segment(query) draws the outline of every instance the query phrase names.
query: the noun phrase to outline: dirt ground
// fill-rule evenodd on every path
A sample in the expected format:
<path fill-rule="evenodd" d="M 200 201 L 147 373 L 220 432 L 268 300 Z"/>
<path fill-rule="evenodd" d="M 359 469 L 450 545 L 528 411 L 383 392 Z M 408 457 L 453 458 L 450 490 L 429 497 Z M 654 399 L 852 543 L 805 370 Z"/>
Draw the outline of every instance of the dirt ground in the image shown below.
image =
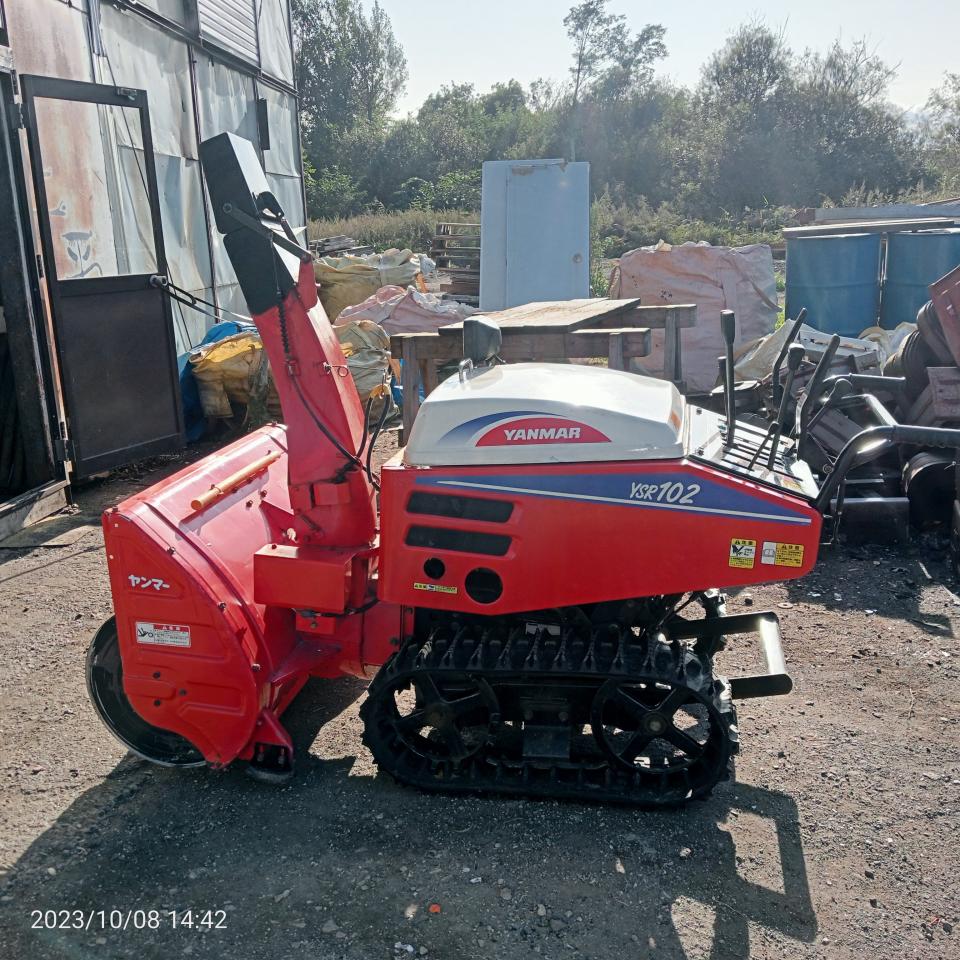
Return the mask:
<path fill-rule="evenodd" d="M 743 702 L 739 709 L 742 745 L 735 781 L 720 785 L 710 799 L 678 811 L 651 813 L 610 807 L 421 795 L 378 775 L 360 741 L 359 681 L 313 682 L 286 715 L 299 751 L 297 777 L 282 789 L 254 783 L 237 768 L 220 773 L 159 769 L 126 754 L 101 725 L 86 699 L 83 664 L 89 636 L 112 611 L 97 519 L 100 509 L 160 476 L 158 472 L 101 483 L 79 493 L 79 512 L 44 525 L 31 544 L 0 550 L 0 958 L 172 957 L 255 958 L 550 958 L 733 960 L 777 958 L 960 958 L 960 655 L 957 641 L 960 607 L 941 546 L 932 540 L 902 552 L 874 547 L 833 551 L 803 582 L 759 588 L 732 598 L 730 612 L 771 608 L 781 617 L 795 691 L 787 698 Z M 754 656 L 746 644 L 723 655 L 730 675 L 751 670 Z M 137 930 L 136 910 L 160 911 L 159 929 Z"/>

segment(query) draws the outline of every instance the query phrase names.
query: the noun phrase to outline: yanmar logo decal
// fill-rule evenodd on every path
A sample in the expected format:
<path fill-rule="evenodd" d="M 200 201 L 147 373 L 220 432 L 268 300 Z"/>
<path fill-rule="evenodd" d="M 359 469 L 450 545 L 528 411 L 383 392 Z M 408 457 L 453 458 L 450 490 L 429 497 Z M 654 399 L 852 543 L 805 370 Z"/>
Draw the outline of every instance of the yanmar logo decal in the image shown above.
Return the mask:
<path fill-rule="evenodd" d="M 475 442 L 477 447 L 539 444 L 574 443 L 610 443 L 609 438 L 601 432 L 587 424 L 559 417 L 538 416 L 512 420 L 505 423 L 501 423 L 490 429 Z"/>

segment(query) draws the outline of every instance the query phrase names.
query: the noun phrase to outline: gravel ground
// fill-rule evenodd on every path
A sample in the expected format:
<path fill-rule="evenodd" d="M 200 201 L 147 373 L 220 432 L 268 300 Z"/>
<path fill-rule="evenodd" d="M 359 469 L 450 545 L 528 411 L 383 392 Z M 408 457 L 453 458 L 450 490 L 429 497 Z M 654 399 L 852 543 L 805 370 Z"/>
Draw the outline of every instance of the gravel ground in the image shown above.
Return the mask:
<path fill-rule="evenodd" d="M 837 549 L 804 581 L 760 588 L 732 597 L 730 612 L 771 608 L 780 615 L 796 691 L 788 698 L 744 702 L 739 709 L 743 746 L 735 781 L 720 785 L 710 799 L 678 811 L 654 813 L 598 806 L 430 796 L 399 787 L 376 771 L 360 742 L 359 681 L 313 682 L 286 715 L 299 751 L 297 777 L 283 789 L 253 783 L 240 770 L 180 772 L 157 768 L 129 756 L 105 731 L 85 699 L 83 664 L 88 639 L 111 610 L 97 518 L 100 509 L 160 476 L 130 474 L 80 492 L 79 512 L 41 528 L 63 545 L 0 549 L 0 723 L 5 747 L 0 762 L 0 958 L 164 957 L 265 958 L 516 958 L 822 958 L 960 958 L 960 657 L 956 637 L 960 606 L 939 547 L 933 541 L 899 553 L 879 548 Z M 727 673 L 748 672 L 755 662 L 749 648 L 725 655 Z M 157 930 L 137 930 L 137 910 L 160 911 Z"/>

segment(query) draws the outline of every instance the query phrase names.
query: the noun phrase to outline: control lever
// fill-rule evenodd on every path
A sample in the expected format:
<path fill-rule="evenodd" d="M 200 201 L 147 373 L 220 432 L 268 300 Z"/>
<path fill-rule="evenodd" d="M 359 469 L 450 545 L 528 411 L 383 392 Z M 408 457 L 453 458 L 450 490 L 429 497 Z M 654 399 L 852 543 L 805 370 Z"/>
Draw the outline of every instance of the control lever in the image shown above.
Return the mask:
<path fill-rule="evenodd" d="M 787 359 L 787 374 L 777 418 L 774 424 L 773 438 L 767 464 L 768 469 L 773 469 L 782 433 L 786 423 L 794 380 L 805 355 L 805 348 L 800 344 L 793 343 L 789 348 Z"/>
<path fill-rule="evenodd" d="M 798 406 L 796 424 L 796 437 L 798 441 L 802 440 L 808 429 L 810 419 L 813 413 L 813 407 L 819 397 L 826 377 L 840 344 L 840 335 L 834 334 L 819 361 L 807 386 L 804 398 Z"/>
<path fill-rule="evenodd" d="M 787 355 L 790 347 L 796 340 L 807 315 L 807 310 L 804 306 L 800 311 L 789 332 L 786 337 L 772 369 L 772 389 L 773 403 L 778 406 L 783 392 L 783 388 L 780 382 L 780 372 L 783 362 Z"/>
<path fill-rule="evenodd" d="M 816 412 L 811 416 L 807 427 L 811 431 L 828 410 L 838 405 L 847 397 L 854 393 L 854 389 L 849 380 L 841 377 L 832 383 L 831 391 L 827 396 L 824 402 Z"/>
<path fill-rule="evenodd" d="M 725 411 L 727 422 L 727 427 L 725 439 L 725 446 L 729 448 L 733 445 L 735 432 L 736 410 L 734 371 L 734 358 L 733 351 L 736 329 L 735 313 L 730 310 L 723 310 L 720 315 L 721 323 L 721 329 L 725 345 L 724 387 L 725 393 Z"/>
<path fill-rule="evenodd" d="M 803 360 L 805 351 L 803 346 L 799 344 L 791 344 L 787 356 L 787 371 L 786 382 L 776 419 L 769 424 L 767 430 L 749 464 L 747 469 L 752 469 L 759 458 L 768 440 L 773 436 L 773 443 L 767 464 L 768 468 L 772 470 L 780 440 L 787 418 L 795 376 Z"/>

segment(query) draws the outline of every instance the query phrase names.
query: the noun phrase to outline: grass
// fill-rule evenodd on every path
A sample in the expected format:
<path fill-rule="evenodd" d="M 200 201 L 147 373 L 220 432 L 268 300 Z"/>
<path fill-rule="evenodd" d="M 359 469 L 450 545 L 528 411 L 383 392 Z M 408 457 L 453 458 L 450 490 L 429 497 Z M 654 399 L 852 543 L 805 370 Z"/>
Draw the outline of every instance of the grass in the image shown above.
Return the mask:
<path fill-rule="evenodd" d="M 392 247 L 408 248 L 416 252 L 429 252 L 438 222 L 479 222 L 479 213 L 459 211 L 442 211 L 411 209 L 406 211 L 369 213 L 343 219 L 323 220 L 311 220 L 308 225 L 308 236 L 311 240 L 326 237 L 341 235 L 352 237 L 361 245 L 370 245 L 377 251 L 383 251 Z"/>
<path fill-rule="evenodd" d="M 660 240 L 675 245 L 690 241 L 694 242 L 705 241 L 713 245 L 736 246 L 759 243 L 778 245 L 783 243 L 782 229 L 792 215 L 792 211 L 785 208 L 773 208 L 746 212 L 741 217 L 725 216 L 713 222 L 681 215 L 666 203 L 655 209 L 643 202 L 636 204 L 616 203 L 605 193 L 594 201 L 591 208 L 592 257 L 615 258 L 632 249 L 656 244 Z"/>
<path fill-rule="evenodd" d="M 638 247 L 656 244 L 660 239 L 675 245 L 690 241 L 706 241 L 715 245 L 737 246 L 754 243 L 783 244 L 782 228 L 791 212 L 784 209 L 752 211 L 738 219 L 730 217 L 713 222 L 683 217 L 666 205 L 654 209 L 643 203 L 632 205 L 616 203 L 605 194 L 592 203 L 590 214 L 590 233 L 591 285 L 595 296 L 606 295 L 610 260 Z M 308 226 L 309 239 L 341 235 L 352 237 L 361 245 L 369 245 L 379 252 L 394 247 L 426 253 L 431 249 L 437 222 L 480 222 L 480 213 L 471 211 L 409 209 L 405 211 L 387 211 L 367 213 L 343 219 L 311 220 Z"/>

